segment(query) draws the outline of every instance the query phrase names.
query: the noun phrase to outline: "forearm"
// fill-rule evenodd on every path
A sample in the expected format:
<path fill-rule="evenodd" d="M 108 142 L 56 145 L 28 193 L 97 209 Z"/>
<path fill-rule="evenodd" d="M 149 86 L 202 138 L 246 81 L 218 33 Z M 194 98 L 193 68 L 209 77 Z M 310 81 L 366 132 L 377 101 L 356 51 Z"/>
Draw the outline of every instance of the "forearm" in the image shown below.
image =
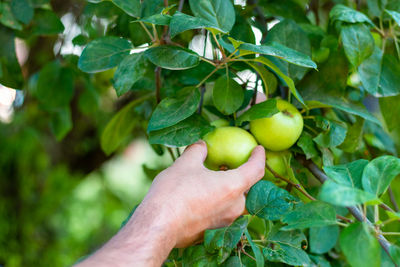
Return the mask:
<path fill-rule="evenodd" d="M 78 265 L 79 267 L 92 266 L 116 266 L 120 267 L 129 266 L 151 266 L 161 266 L 163 262 L 167 257 L 169 253 L 175 245 L 176 241 L 174 239 L 173 226 L 168 218 L 168 214 L 153 205 L 148 206 L 139 206 L 132 217 L 124 227 L 107 243 L 89 258 Z"/>

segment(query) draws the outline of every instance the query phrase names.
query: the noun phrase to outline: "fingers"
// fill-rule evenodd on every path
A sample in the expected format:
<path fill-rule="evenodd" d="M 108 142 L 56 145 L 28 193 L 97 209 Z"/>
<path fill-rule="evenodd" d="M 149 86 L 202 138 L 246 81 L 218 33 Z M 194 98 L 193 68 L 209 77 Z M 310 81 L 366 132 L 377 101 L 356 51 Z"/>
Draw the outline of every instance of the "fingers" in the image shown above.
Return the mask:
<path fill-rule="evenodd" d="M 237 181 L 235 181 L 240 187 L 241 191 L 245 192 L 247 190 L 264 176 L 265 170 L 265 151 L 263 147 L 259 145 L 253 150 L 251 155 L 248 161 L 232 172 L 236 172 L 234 176 L 236 177 Z"/>
<path fill-rule="evenodd" d="M 202 167 L 204 162 L 207 156 L 207 147 L 206 143 L 202 140 L 199 140 L 199 141 L 187 147 L 182 155 L 179 160 L 182 161 L 189 162 L 187 163 L 201 164 Z"/>

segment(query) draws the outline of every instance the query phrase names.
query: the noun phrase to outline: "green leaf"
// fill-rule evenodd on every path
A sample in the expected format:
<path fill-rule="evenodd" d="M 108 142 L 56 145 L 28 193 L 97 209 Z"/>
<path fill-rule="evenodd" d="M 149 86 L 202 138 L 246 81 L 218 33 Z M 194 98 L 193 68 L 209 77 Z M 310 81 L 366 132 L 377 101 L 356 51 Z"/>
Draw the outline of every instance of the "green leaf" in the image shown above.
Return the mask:
<path fill-rule="evenodd" d="M 309 236 L 310 250 L 312 253 L 321 254 L 327 253 L 329 251 L 335 246 L 339 236 L 339 226 L 335 225 L 329 225 L 331 226 L 315 227 L 310 228 L 309 232 Z"/>
<path fill-rule="evenodd" d="M 276 99 L 270 99 L 263 102 L 254 105 L 249 109 L 246 111 L 237 119 L 236 124 L 240 126 L 243 122 L 250 121 L 258 119 L 270 117 L 279 112 L 278 108 L 276 106 Z"/>
<path fill-rule="evenodd" d="M 140 17 L 141 3 L 141 1 L 139 0 L 112 0 L 113 3 L 124 11 L 124 12 L 133 17 Z"/>
<path fill-rule="evenodd" d="M 244 233 L 254 253 L 254 254 L 256 261 L 256 267 L 264 267 L 264 258 L 262 253 L 259 247 L 253 242 L 249 232 L 248 229 L 245 229 Z M 255 218 L 257 218 L 256 216 Z"/>
<path fill-rule="evenodd" d="M 22 26 L 14 16 L 11 10 L 10 4 L 7 2 L 0 2 L 0 23 L 12 29 L 18 30 L 22 30 Z"/>
<path fill-rule="evenodd" d="M 317 66 L 311 59 L 308 55 L 302 53 L 287 47 L 279 43 L 273 42 L 268 45 L 257 45 L 246 43 L 241 44 L 239 47 L 240 50 L 252 51 L 253 52 L 265 55 L 274 56 L 296 65 L 311 68 L 317 68 Z"/>
<path fill-rule="evenodd" d="M 237 245 L 241 238 L 247 226 L 248 222 L 248 217 L 242 217 L 237 220 L 229 226 L 217 229 L 210 230 L 206 230 L 204 236 L 204 245 L 207 251 L 211 253 L 218 251 L 218 255 L 217 260 L 219 264 L 223 263 L 230 255 L 232 251 Z"/>
<path fill-rule="evenodd" d="M 299 146 L 303 151 L 304 152 L 307 159 L 310 159 L 318 156 L 318 152 L 313 140 L 310 134 L 303 132 L 298 141 L 297 142 L 297 146 Z"/>
<path fill-rule="evenodd" d="M 299 102 L 305 105 L 303 99 L 296 89 L 293 80 L 282 72 L 280 69 L 269 60 L 266 58 L 261 56 L 256 58 L 243 60 L 244 61 L 249 65 L 254 68 L 255 65 L 247 61 L 252 61 L 261 63 L 267 66 L 268 67 L 280 77 L 282 78 L 289 88 L 291 92 L 296 98 Z"/>
<path fill-rule="evenodd" d="M 326 166 L 323 168 L 328 177 L 337 183 L 348 186 L 354 188 L 362 189 L 362 175 L 364 170 L 368 163 L 369 160 L 361 159 L 346 164 L 333 166 Z"/>
<path fill-rule="evenodd" d="M 49 63 L 42 68 L 39 74 L 38 78 L 37 89 L 35 95 L 43 107 L 47 109 L 54 110 L 64 106 L 67 106 L 72 99 L 74 92 L 74 74 L 72 70 L 68 68 L 61 66 L 60 62 L 56 61 Z"/>
<path fill-rule="evenodd" d="M 53 12 L 49 10 L 45 9 L 35 9 L 35 12 L 34 17 L 32 23 L 32 27 L 31 31 L 33 34 L 40 35 L 55 35 L 63 32 L 65 28 L 58 16 Z"/>
<path fill-rule="evenodd" d="M 224 75 L 218 78 L 215 83 L 213 89 L 213 101 L 217 109 L 225 115 L 229 115 L 233 113 L 238 110 L 242 103 L 244 98 L 244 94 L 243 89 L 236 81 Z"/>
<path fill-rule="evenodd" d="M 166 69 L 177 70 L 181 70 L 185 69 L 192 68 L 198 65 L 200 61 L 199 56 L 194 52 L 188 49 L 183 48 L 176 46 L 165 45 L 163 46 L 159 46 L 151 48 L 145 51 L 146 57 L 154 64 L 161 67 Z"/>
<path fill-rule="evenodd" d="M 360 189 L 345 185 L 337 183 L 332 180 L 327 180 L 323 185 L 319 194 L 318 198 L 323 201 L 324 201 L 333 205 L 342 206 L 346 207 L 373 201 L 375 202 L 380 201 L 372 194 L 364 191 Z"/>
<path fill-rule="evenodd" d="M 324 121 L 328 124 L 328 128 L 326 132 L 321 133 L 316 137 L 313 139 L 316 143 L 322 147 L 335 147 L 341 144 L 345 140 L 347 129 L 345 126 L 337 122 L 323 118 L 321 119 Z"/>
<path fill-rule="evenodd" d="M 65 106 L 60 108 L 53 112 L 52 112 L 51 116 L 50 127 L 57 140 L 60 141 L 68 134 L 73 127 L 71 115 L 71 112 L 69 106 Z"/>
<path fill-rule="evenodd" d="M 349 153 L 353 153 L 356 151 L 361 147 L 363 135 L 362 135 L 364 123 L 364 119 L 360 118 L 361 117 L 356 117 L 356 120 L 354 124 L 349 126 L 347 129 L 346 137 L 342 144 L 338 148 L 342 150 Z"/>
<path fill-rule="evenodd" d="M 140 21 L 156 25 L 163 25 L 167 26 L 169 25 L 172 18 L 172 16 L 163 14 L 154 14 L 154 15 L 137 20 L 138 22 Z"/>
<path fill-rule="evenodd" d="M 101 136 L 101 140 L 100 141 L 102 150 L 108 155 L 115 151 L 128 136 L 130 135 L 133 128 L 138 121 L 138 117 L 135 111 L 136 106 L 153 96 L 153 94 L 149 94 L 142 97 L 132 101 L 119 111 L 114 116 L 107 124 Z"/>
<path fill-rule="evenodd" d="M 148 128 L 148 132 L 149 132 L 165 128 L 173 125 L 187 118 L 193 114 L 197 109 L 199 105 L 200 101 L 200 93 L 197 87 L 187 87 L 182 89 L 173 97 L 168 97 L 162 100 L 155 109 L 149 122 Z"/>
<path fill-rule="evenodd" d="M 377 240 L 369 231 L 368 226 L 364 223 L 358 222 L 351 225 L 343 230 L 340 235 L 340 246 L 349 264 L 353 267 L 357 267 L 361 266 L 368 267 L 380 267 L 380 256 L 381 250 L 379 244 Z"/>
<path fill-rule="evenodd" d="M 204 247 L 205 246 L 199 245 L 198 246 L 194 246 L 186 248 L 183 253 L 182 258 L 182 267 L 216 267 L 218 266 L 216 254 L 212 254 L 208 253 Z"/>
<path fill-rule="evenodd" d="M 393 56 L 389 55 L 383 55 L 383 51 L 376 47 L 373 54 L 368 58 L 359 66 L 358 71 L 360 79 L 366 91 L 373 95 L 377 97 L 392 96 L 400 94 L 400 77 L 398 74 L 400 71 L 400 64 Z"/>
<path fill-rule="evenodd" d="M 385 12 L 389 14 L 397 24 L 399 27 L 400 25 L 400 13 L 395 11 L 389 10 L 385 10 Z"/>
<path fill-rule="evenodd" d="M 362 24 L 356 24 L 352 25 L 346 25 L 341 27 L 341 36 L 344 49 L 346 55 L 352 65 L 356 67 L 358 66 L 373 53 L 375 45 L 374 40 L 371 33 L 369 29 L 366 25 Z"/>
<path fill-rule="evenodd" d="M 29 0 L 12 0 L 11 3 L 11 10 L 15 18 L 16 18 L 20 21 L 25 24 L 29 24 L 29 23 L 32 19 L 34 14 L 34 10 Z"/>
<path fill-rule="evenodd" d="M 287 0 L 283 1 L 277 0 L 270 0 L 266 1 L 261 1 L 256 4 L 262 6 L 265 15 L 269 17 L 275 17 L 281 21 L 281 18 L 285 18 L 293 20 L 299 23 L 308 23 L 310 22 L 306 15 L 305 7 L 304 5 L 305 1 Z"/>
<path fill-rule="evenodd" d="M 293 21 L 286 19 L 275 25 L 268 33 L 266 40 L 266 44 L 276 42 L 281 44 L 296 51 L 308 56 L 311 56 L 311 46 L 310 41 L 306 33 L 302 30 L 300 26 Z M 271 59 L 283 72 L 294 80 L 297 81 L 302 79 L 308 70 L 307 68 L 292 65 L 282 60 Z"/>
<path fill-rule="evenodd" d="M 220 29 L 224 32 L 229 32 L 232 28 L 235 22 L 235 12 L 231 0 L 189 0 L 190 7 L 193 13 L 197 17 L 202 18 Z"/>
<path fill-rule="evenodd" d="M 400 122 L 398 114 L 400 114 L 400 105 L 397 104 L 400 103 L 400 95 L 395 96 L 379 98 L 379 104 L 381 112 L 385 121 L 386 126 L 390 132 L 391 131 L 392 131 L 400 126 Z"/>
<path fill-rule="evenodd" d="M 99 72 L 112 68 L 116 66 L 129 54 L 132 47 L 131 43 L 125 39 L 111 36 L 107 36 L 95 40 L 91 42 L 86 46 L 81 55 L 79 59 L 78 66 L 82 71 L 90 73 Z"/>
<path fill-rule="evenodd" d="M 175 37 L 178 34 L 187 30 L 198 29 L 206 28 L 210 28 L 223 32 L 223 30 L 222 30 L 215 25 L 209 22 L 209 21 L 199 17 L 194 17 L 177 11 L 172 17 L 171 21 L 170 22 L 170 32 L 171 38 Z"/>
<path fill-rule="evenodd" d="M 149 17 L 155 14 L 159 14 L 162 13 L 165 8 L 164 1 L 162 0 L 149 0 L 143 1 L 139 0 L 141 1 L 141 13 L 140 17 L 142 18 Z"/>
<path fill-rule="evenodd" d="M 288 212 L 293 208 L 296 202 L 296 198 L 291 195 L 285 190 L 278 187 L 271 182 L 262 180 L 256 183 L 250 190 L 247 196 L 246 201 L 246 208 L 250 214 L 255 215 L 266 220 L 278 220 L 284 216 Z"/>
<path fill-rule="evenodd" d="M 339 4 L 334 6 L 330 12 L 329 16 L 331 21 L 336 21 L 336 20 L 349 23 L 367 23 L 371 25 L 372 26 L 374 25 L 372 21 L 364 14 L 360 12 L 346 6 Z"/>
<path fill-rule="evenodd" d="M 365 168 L 363 172 L 362 179 L 362 185 L 365 191 L 379 196 L 385 192 L 389 186 L 391 182 L 396 176 L 400 174 L 400 159 L 392 156 L 382 156 L 372 160 Z"/>
<path fill-rule="evenodd" d="M 149 136 L 149 140 L 150 144 L 162 144 L 167 146 L 178 147 L 186 146 L 194 143 L 200 139 L 206 134 L 214 129 L 204 118 L 196 114 L 170 127 L 155 131 L 150 132 Z"/>
<path fill-rule="evenodd" d="M 129 91 L 136 82 L 141 79 L 145 75 L 147 67 L 149 65 L 143 53 L 134 53 L 136 54 L 131 54 L 125 57 L 118 66 L 118 67 L 114 75 L 114 80 L 113 84 L 118 96 L 120 96 Z"/>
<path fill-rule="evenodd" d="M 22 89 L 24 80 L 22 74 L 21 69 L 16 56 L 15 43 L 14 34 L 12 30 L 7 28 L 0 25 L 0 70 L 1 68 L 0 75 L 0 84 L 11 88 Z"/>
<path fill-rule="evenodd" d="M 326 203 L 318 201 L 314 201 L 303 205 L 297 206 L 294 210 L 288 213 L 283 217 L 282 222 L 288 224 L 282 228 L 282 230 L 303 229 L 313 227 L 318 227 L 332 225 L 336 225 L 336 213 L 334 207 Z"/>
<path fill-rule="evenodd" d="M 298 230 L 290 231 L 282 231 L 274 229 L 269 235 L 267 239 L 269 242 L 273 243 L 273 248 L 267 247 L 263 248 L 263 253 L 266 260 L 274 262 L 282 262 L 290 265 L 299 266 L 307 266 L 310 264 L 310 260 L 306 252 L 302 248 L 302 243 L 306 242 L 306 238 L 302 232 Z"/>

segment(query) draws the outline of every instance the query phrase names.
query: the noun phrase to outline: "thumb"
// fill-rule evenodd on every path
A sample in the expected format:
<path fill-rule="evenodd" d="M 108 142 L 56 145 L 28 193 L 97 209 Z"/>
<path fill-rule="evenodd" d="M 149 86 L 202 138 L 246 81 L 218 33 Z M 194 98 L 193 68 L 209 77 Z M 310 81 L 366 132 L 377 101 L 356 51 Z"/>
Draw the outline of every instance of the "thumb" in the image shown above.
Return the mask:
<path fill-rule="evenodd" d="M 200 140 L 195 143 L 187 147 L 184 152 L 180 158 L 180 161 L 190 162 L 192 163 L 204 165 L 203 164 L 207 156 L 207 147 L 206 143 L 202 140 Z"/>
<path fill-rule="evenodd" d="M 263 147 L 259 145 L 259 146 L 255 147 L 250 157 L 247 162 L 242 165 L 235 170 L 232 170 L 238 172 L 236 176 L 239 179 L 238 184 L 241 185 L 242 190 L 245 191 L 247 190 L 264 176 L 265 170 L 265 151 Z"/>

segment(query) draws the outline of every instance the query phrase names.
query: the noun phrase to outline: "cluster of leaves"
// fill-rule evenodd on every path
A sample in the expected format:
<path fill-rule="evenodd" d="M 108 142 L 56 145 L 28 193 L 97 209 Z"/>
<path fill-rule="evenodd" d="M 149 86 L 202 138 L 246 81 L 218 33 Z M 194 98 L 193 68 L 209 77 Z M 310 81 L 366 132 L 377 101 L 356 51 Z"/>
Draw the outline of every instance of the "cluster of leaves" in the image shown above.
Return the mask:
<path fill-rule="evenodd" d="M 287 180 L 292 182 L 284 189 L 266 181 L 260 181 L 249 192 L 245 205 L 249 213 L 228 227 L 206 231 L 203 244 L 172 252 L 166 265 L 199 266 L 263 266 L 267 264 L 302 266 L 393 266 L 400 261 L 399 225 L 400 216 L 396 201 L 400 200 L 400 184 L 395 178 L 400 172 L 400 160 L 396 157 L 400 134 L 399 130 L 400 70 L 398 37 L 400 33 L 400 5 L 397 0 L 377 1 L 314 1 L 298 0 L 276 1 L 249 1 L 242 5 L 236 5 L 230 0 L 191 0 L 187 1 L 137 0 L 88 1 L 78 22 L 82 32 L 71 41 L 77 47 L 85 47 L 80 57 L 57 54 L 56 58 L 40 66 L 40 71 L 31 73 L 29 83 L 25 83 L 15 54 L 14 35 L 27 40 L 36 36 L 61 33 L 64 28 L 58 17 L 49 8 L 45 1 L 11 1 L 1 2 L 0 35 L 5 44 L 0 51 L 0 83 L 11 88 L 26 88 L 50 122 L 50 128 L 59 141 L 83 124 L 74 125 L 71 108 L 77 98 L 80 112 L 89 117 L 99 117 L 99 107 L 108 102 L 127 103 L 105 124 L 97 124 L 101 130 L 100 144 L 104 152 L 109 155 L 119 149 L 137 132 L 145 134 L 158 153 L 168 150 L 174 159 L 180 152 L 172 149 L 192 144 L 214 128 L 209 123 L 218 118 L 227 119 L 231 124 L 247 129 L 249 121 L 271 116 L 277 112 L 275 97 L 283 97 L 298 106 L 305 118 L 305 131 L 291 150 L 294 156 L 290 161 Z M 113 98 L 107 88 L 98 85 L 100 74 L 109 74 L 117 97 Z M 269 100 L 256 105 L 257 91 L 261 87 Z M 243 77 L 245 72 L 256 74 L 255 82 Z M 261 41 L 255 34 L 261 30 Z"/>

